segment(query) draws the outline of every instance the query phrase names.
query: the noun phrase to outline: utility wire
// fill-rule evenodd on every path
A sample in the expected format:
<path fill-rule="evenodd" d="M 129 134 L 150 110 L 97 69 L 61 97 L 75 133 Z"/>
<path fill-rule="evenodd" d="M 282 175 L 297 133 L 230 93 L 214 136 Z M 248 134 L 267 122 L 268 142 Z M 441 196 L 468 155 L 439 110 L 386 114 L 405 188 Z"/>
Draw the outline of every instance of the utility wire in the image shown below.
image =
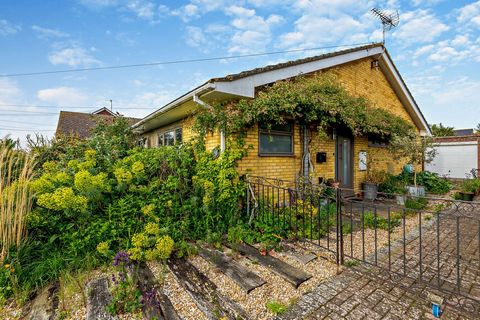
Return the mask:
<path fill-rule="evenodd" d="M 51 105 L 41 105 L 21 104 L 0 104 L 0 107 L 17 107 L 22 108 L 22 107 L 26 108 L 30 107 L 35 108 L 52 108 L 71 109 L 99 109 L 99 107 L 78 106 L 73 106 Z M 150 109 L 155 109 L 158 107 L 116 107 L 113 109 L 126 110 L 131 110 Z M 9 110 L 0 110 L 1 111 L 11 111 Z M 11 110 L 14 111 L 16 110 Z"/>
<path fill-rule="evenodd" d="M 90 71 L 106 70 L 130 68 L 145 67 L 163 65 L 168 65 L 188 63 L 203 62 L 218 60 L 225 60 L 272 55 L 288 53 L 302 52 L 326 49 L 345 47 L 350 47 L 371 44 L 373 42 L 365 42 L 363 43 L 346 44 L 340 45 L 319 47 L 313 48 L 306 48 L 287 50 L 247 54 L 232 56 L 224 56 L 204 58 L 177 60 L 147 63 L 143 63 L 123 65 L 99 67 L 95 67 L 74 69 L 70 69 L 47 71 L 16 73 L 0 75 L 0 77 L 17 77 L 43 75 L 56 74 Z"/>

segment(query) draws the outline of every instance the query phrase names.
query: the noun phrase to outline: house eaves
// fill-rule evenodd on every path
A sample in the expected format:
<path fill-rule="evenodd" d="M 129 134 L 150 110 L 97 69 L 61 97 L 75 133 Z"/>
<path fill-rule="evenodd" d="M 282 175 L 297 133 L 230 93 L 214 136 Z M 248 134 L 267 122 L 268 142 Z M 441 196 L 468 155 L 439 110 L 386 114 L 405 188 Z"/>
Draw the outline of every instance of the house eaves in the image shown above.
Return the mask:
<path fill-rule="evenodd" d="M 397 94 L 411 116 L 415 124 L 424 135 L 432 135 L 425 119 L 395 66 L 382 44 L 373 44 L 325 54 L 313 57 L 301 59 L 255 69 L 219 78 L 213 78 L 202 85 L 190 91 L 149 115 L 132 127 L 139 131 L 147 131 L 151 129 L 146 127 L 142 130 L 142 126 L 148 122 L 163 115 L 177 107 L 193 99 L 195 95 L 200 97 L 208 92 L 214 92 L 228 96 L 240 98 L 254 98 L 256 88 L 281 80 L 292 78 L 303 74 L 307 74 L 369 57 L 379 60 L 380 66 Z"/>

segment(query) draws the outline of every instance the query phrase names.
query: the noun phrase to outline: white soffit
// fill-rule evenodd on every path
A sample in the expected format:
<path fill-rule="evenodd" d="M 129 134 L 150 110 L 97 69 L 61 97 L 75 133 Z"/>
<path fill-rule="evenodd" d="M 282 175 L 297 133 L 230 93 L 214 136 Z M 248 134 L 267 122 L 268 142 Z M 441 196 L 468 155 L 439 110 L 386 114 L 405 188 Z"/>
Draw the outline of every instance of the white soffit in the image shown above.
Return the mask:
<path fill-rule="evenodd" d="M 285 67 L 255 74 L 231 81 L 215 81 L 215 90 L 235 95 L 253 98 L 255 97 L 255 88 L 264 85 L 285 79 L 295 77 L 302 74 L 306 74 L 321 70 L 368 57 L 378 55 L 383 53 L 383 47 L 380 46 L 338 55 L 318 60 Z"/>

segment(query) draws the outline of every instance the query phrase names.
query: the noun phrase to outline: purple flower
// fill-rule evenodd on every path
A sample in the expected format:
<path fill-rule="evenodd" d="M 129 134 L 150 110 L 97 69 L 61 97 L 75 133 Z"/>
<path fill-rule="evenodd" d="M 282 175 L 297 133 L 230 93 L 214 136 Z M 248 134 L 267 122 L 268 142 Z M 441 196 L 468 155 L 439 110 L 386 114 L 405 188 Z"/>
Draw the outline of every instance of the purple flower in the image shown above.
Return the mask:
<path fill-rule="evenodd" d="M 141 302 L 143 305 L 147 304 L 147 303 L 151 305 L 155 305 L 159 304 L 159 300 L 157 298 L 157 290 L 154 288 L 152 288 L 152 289 L 143 293 L 141 298 Z"/>
<path fill-rule="evenodd" d="M 116 278 L 114 274 L 112 273 L 111 277 L 112 283 L 116 284 L 117 282 L 116 283 Z"/>
<path fill-rule="evenodd" d="M 127 253 L 123 251 L 119 251 L 114 258 L 113 265 L 113 266 L 117 266 L 120 264 L 124 265 L 128 263 L 130 261 L 128 253 Z"/>

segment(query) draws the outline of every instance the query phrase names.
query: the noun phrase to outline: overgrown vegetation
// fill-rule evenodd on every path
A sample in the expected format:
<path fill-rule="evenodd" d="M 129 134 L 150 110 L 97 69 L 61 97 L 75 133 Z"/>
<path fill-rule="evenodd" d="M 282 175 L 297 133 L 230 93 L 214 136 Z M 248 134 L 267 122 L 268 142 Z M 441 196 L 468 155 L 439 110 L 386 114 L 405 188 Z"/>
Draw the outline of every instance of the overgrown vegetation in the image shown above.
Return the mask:
<path fill-rule="evenodd" d="M 243 100 L 217 104 L 203 110 L 196 118 L 196 126 L 199 131 L 204 131 L 220 129 L 227 133 L 237 133 L 258 123 L 275 124 L 283 124 L 289 121 L 293 120 L 303 124 L 316 124 L 319 134 L 326 134 L 328 128 L 335 127 L 343 127 L 348 129 L 355 135 L 375 136 L 382 139 L 391 139 L 393 135 L 415 137 L 413 126 L 403 119 L 383 109 L 375 107 L 367 99 L 350 95 L 338 82 L 333 75 L 321 74 L 311 77 L 306 77 L 290 81 L 280 81 L 260 92 L 254 100 Z"/>
<path fill-rule="evenodd" d="M 0 297 L 3 301 L 15 294 L 15 298 L 20 302 L 28 297 L 29 293 L 63 274 L 79 270 L 87 270 L 107 263 L 119 251 L 128 251 L 133 260 L 167 259 L 175 246 L 179 251 L 179 256 L 190 249 L 186 241 L 204 239 L 213 234 L 227 234 L 229 222 L 239 219 L 241 205 L 238 200 L 243 197 L 244 187 L 235 168 L 235 162 L 244 153 L 233 148 L 216 158 L 199 143 L 194 147 L 188 144 L 152 149 L 134 148 L 135 138 L 124 120 L 120 119 L 111 126 L 100 125 L 90 139 L 66 144 L 61 140 L 41 141 L 31 147 L 31 153 L 39 159 L 35 178 L 28 186 L 35 194 L 33 209 L 26 217 L 26 227 L 29 237 L 17 247 L 9 245 L 10 251 L 4 259 L 0 273 Z M 34 166 L 30 162 L 27 167 L 30 173 Z M 7 194 L 8 187 L 2 190 L 4 198 Z"/>
<path fill-rule="evenodd" d="M 438 174 L 426 171 L 416 174 L 417 184 L 424 186 L 426 191 L 430 193 L 437 194 L 444 194 L 450 191 L 453 186 L 451 182 L 446 179 L 439 176 Z M 379 191 L 387 195 L 398 194 L 405 194 L 405 186 L 410 185 L 414 183 L 414 175 L 406 172 L 403 172 L 397 175 L 386 174 L 386 178 L 379 186 Z"/>

